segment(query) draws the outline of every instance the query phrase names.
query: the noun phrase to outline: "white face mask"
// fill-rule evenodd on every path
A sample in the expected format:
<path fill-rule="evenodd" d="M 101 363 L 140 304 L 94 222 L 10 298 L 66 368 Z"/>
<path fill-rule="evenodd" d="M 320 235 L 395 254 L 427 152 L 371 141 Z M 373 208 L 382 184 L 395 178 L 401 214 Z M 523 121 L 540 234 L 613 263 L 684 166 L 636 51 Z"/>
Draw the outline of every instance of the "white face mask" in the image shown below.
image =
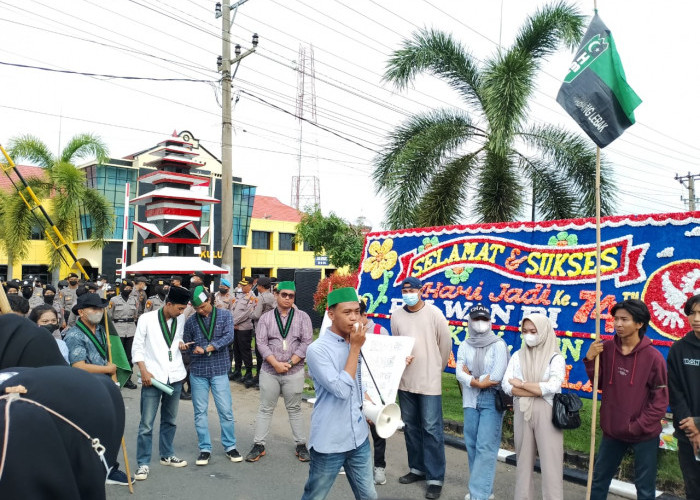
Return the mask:
<path fill-rule="evenodd" d="M 527 346 L 531 347 L 535 347 L 538 343 L 536 334 L 524 334 L 523 337 Z"/>
<path fill-rule="evenodd" d="M 86 317 L 89 322 L 95 325 L 99 324 L 103 318 L 103 311 L 101 310 L 96 312 L 86 313 Z"/>
<path fill-rule="evenodd" d="M 470 325 L 472 329 L 475 333 L 481 334 L 486 333 L 490 329 L 491 325 L 490 321 L 484 320 L 472 320 Z"/>

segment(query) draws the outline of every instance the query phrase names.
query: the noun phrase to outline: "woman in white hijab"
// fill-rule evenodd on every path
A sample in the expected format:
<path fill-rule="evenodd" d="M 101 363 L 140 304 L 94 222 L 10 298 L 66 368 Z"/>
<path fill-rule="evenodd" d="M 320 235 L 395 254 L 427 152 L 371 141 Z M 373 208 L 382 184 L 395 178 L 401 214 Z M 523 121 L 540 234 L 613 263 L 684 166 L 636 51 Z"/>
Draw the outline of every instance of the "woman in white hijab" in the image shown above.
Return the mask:
<path fill-rule="evenodd" d="M 552 403 L 554 394 L 560 392 L 565 375 L 565 361 L 558 348 L 554 331 L 548 318 L 541 314 L 530 314 L 523 319 L 521 327 L 523 340 L 520 349 L 512 356 L 505 373 L 502 385 L 505 392 L 514 396 L 514 438 L 517 457 L 515 500 L 525 500 L 534 499 L 533 471 L 536 452 L 539 456 L 542 475 L 542 500 L 563 500 L 563 432 L 552 424 Z"/>
<path fill-rule="evenodd" d="M 505 341 L 493 333 L 490 312 L 480 303 L 470 309 L 467 338 L 459 347 L 456 364 L 456 376 L 462 388 L 464 419 L 464 439 L 468 455 L 469 475 L 468 491 L 465 500 L 486 500 L 493 497 L 492 492 L 498 453 L 500 447 L 503 413 L 495 409 L 496 390 L 502 379 L 508 363 L 508 349 Z"/>

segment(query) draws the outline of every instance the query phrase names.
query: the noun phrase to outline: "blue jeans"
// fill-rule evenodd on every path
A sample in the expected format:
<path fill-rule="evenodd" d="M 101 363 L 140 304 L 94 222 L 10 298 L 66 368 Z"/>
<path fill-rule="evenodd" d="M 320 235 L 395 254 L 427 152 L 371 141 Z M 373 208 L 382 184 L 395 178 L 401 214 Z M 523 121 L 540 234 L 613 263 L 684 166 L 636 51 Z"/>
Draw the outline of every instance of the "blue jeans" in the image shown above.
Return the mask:
<path fill-rule="evenodd" d="M 208 427 L 208 405 L 210 388 L 212 393 L 219 418 L 221 430 L 221 442 L 226 452 L 237 447 L 234 432 L 234 421 L 232 407 L 232 400 L 229 380 L 227 374 L 216 376 L 210 378 L 200 377 L 190 374 L 190 378 L 195 426 L 198 438 L 200 452 L 211 452 L 212 448 L 210 435 Z"/>
<path fill-rule="evenodd" d="M 405 424 L 404 433 L 408 457 L 408 464 L 411 472 L 426 477 L 427 484 L 443 485 L 445 470 L 444 432 L 441 395 L 425 395 L 399 390 L 398 394 L 402 420 Z"/>
<path fill-rule="evenodd" d="M 150 465 L 152 450 L 152 431 L 159 403 L 161 407 L 159 442 L 159 452 L 161 457 L 169 457 L 174 455 L 173 443 L 176 430 L 176 421 L 179 404 L 182 382 L 169 384 L 174 388 L 173 394 L 169 396 L 152 386 L 142 386 L 140 406 L 141 414 L 137 440 L 137 465 Z"/>
<path fill-rule="evenodd" d="M 464 439 L 468 455 L 469 469 L 469 482 L 468 489 L 472 500 L 487 500 L 492 492 L 498 452 L 500 445 L 503 414 L 495 409 L 495 391 L 490 390 L 480 392 L 477 398 L 476 408 L 464 408 Z"/>
<path fill-rule="evenodd" d="M 655 492 L 657 468 L 657 456 L 659 439 L 655 437 L 649 440 L 637 443 L 629 443 L 604 436 L 595 461 L 591 494 L 591 500 L 603 500 L 607 498 L 610 483 L 618 468 L 627 450 L 632 447 L 634 454 L 635 476 L 634 480 L 638 500 L 651 500 L 655 498 Z"/>
<path fill-rule="evenodd" d="M 377 498 L 373 477 L 373 470 L 369 438 L 357 448 L 343 453 L 318 453 L 311 447 L 310 451 L 311 457 L 309 477 L 305 486 L 302 500 L 323 500 L 327 497 L 342 466 L 345 470 L 346 476 L 354 494 L 356 500 L 373 500 Z"/>

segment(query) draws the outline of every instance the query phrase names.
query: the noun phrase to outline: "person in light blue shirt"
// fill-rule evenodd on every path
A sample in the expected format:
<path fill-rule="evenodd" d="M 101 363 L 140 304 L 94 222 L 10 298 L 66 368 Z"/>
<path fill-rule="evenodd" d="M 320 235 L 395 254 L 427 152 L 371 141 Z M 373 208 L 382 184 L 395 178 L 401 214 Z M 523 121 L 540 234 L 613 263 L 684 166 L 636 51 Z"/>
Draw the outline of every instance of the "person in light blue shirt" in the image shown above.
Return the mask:
<path fill-rule="evenodd" d="M 312 414 L 309 444 L 311 457 L 309 477 L 305 486 L 302 500 L 324 500 L 331 489 L 339 471 L 343 466 L 356 500 L 375 500 L 377 496 L 374 484 L 368 425 L 362 412 L 364 392 L 361 376 L 360 349 L 364 343 L 367 329 L 361 322 L 359 300 L 353 287 L 335 289 L 328 296 L 328 314 L 332 323 L 329 329 L 307 348 L 306 359 L 316 392 L 316 400 Z"/>

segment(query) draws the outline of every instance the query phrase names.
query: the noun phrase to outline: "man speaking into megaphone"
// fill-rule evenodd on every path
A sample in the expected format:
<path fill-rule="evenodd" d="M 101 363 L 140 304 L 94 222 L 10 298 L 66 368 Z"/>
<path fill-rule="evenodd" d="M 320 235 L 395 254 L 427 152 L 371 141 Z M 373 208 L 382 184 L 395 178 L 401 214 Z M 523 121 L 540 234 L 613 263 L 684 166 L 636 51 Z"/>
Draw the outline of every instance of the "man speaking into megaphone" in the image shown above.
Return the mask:
<path fill-rule="evenodd" d="M 373 500 L 377 498 L 373 477 L 371 450 L 368 437 L 369 429 L 362 410 L 365 392 L 361 375 L 360 350 L 365 341 L 367 327 L 361 323 L 359 299 L 354 288 L 348 287 L 334 290 L 328 296 L 328 314 L 332 326 L 307 348 L 306 359 L 316 392 L 316 400 L 312 414 L 309 446 L 311 457 L 309 476 L 301 500 L 318 500 L 325 499 L 332 487 L 340 468 L 344 467 L 348 481 L 357 500 Z M 338 425 L 346 426 L 339 430 Z"/>

